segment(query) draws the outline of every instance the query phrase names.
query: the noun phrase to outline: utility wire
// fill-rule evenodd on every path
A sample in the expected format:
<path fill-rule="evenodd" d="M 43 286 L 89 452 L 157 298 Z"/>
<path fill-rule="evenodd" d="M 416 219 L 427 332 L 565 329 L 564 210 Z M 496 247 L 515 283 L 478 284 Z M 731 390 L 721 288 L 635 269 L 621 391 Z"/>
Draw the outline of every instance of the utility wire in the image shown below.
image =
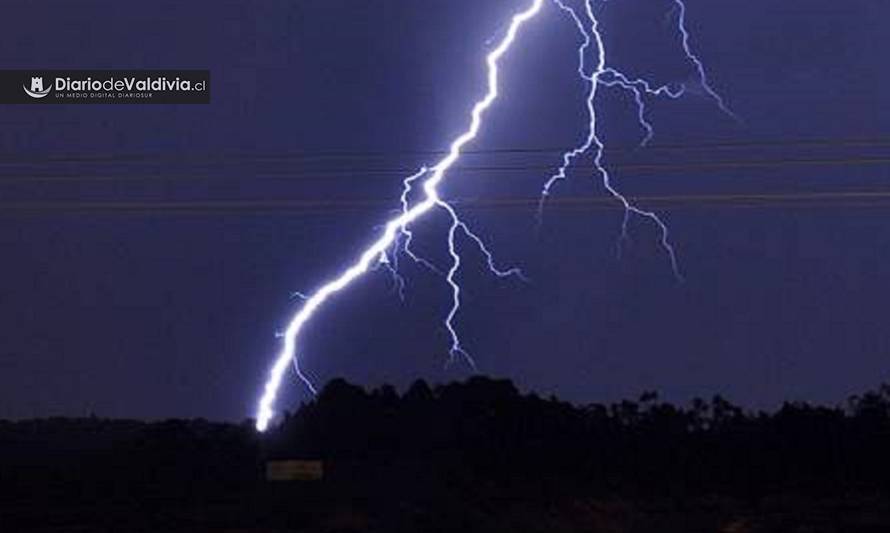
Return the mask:
<path fill-rule="evenodd" d="M 377 177 L 381 178 L 400 177 L 418 170 L 415 168 L 397 168 L 312 169 L 239 175 L 213 173 L 201 174 L 165 174 L 161 173 L 114 175 L 61 174 L 55 175 L 23 174 L 0 176 L 0 183 L 44 182 L 162 181 L 220 180 L 296 180 L 351 179 L 362 177 Z M 880 166 L 890 164 L 890 157 L 847 157 L 843 158 L 818 158 L 800 159 L 786 158 L 766 160 L 725 160 L 682 163 L 630 163 L 607 165 L 610 169 L 618 171 L 641 172 L 724 169 L 777 168 L 789 166 Z M 526 172 L 533 171 L 544 173 L 555 169 L 555 164 L 522 165 L 457 166 L 453 172 L 490 173 Z M 570 168 L 571 173 L 596 171 L 595 166 L 582 164 Z"/>
<path fill-rule="evenodd" d="M 214 161 L 301 160 L 340 158 L 369 158 L 415 156 L 433 156 L 448 153 L 441 150 L 397 150 L 375 151 L 345 150 L 317 150 L 311 151 L 280 153 L 170 154 L 130 154 L 84 155 L 80 154 L 23 156 L 19 154 L 0 155 L 0 165 L 40 163 L 166 162 L 171 161 Z M 607 151 L 628 153 L 665 151 L 720 150 L 765 147 L 873 147 L 890 146 L 890 138 L 852 138 L 777 140 L 715 141 L 651 144 L 642 149 L 637 146 L 606 147 Z M 565 152 L 565 147 L 513 147 L 502 148 L 466 150 L 465 155 L 532 154 L 561 154 Z"/>
<path fill-rule="evenodd" d="M 0 214 L 60 212 L 112 212 L 181 213 L 247 212 L 330 213 L 357 210 L 378 209 L 390 207 L 389 202 L 362 200 L 240 201 L 213 200 L 209 201 L 164 201 L 42 202 L 0 203 Z M 764 208 L 783 207 L 823 208 L 828 207 L 890 207 L 890 190 L 877 191 L 843 191 L 798 193 L 681 195 L 642 196 L 634 197 L 635 202 L 667 207 L 695 207 L 699 206 Z M 504 197 L 484 200 L 454 200 L 452 204 L 463 209 L 480 209 L 537 208 L 539 198 Z M 584 197 L 551 198 L 547 204 L 548 209 L 622 209 L 621 205 L 609 197 Z"/>

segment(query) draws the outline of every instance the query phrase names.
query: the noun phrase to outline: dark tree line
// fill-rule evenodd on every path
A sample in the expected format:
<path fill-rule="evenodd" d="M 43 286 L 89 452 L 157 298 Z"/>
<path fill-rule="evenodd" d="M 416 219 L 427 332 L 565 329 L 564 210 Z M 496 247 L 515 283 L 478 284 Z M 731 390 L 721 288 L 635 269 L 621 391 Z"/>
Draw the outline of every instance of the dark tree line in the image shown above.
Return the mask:
<path fill-rule="evenodd" d="M 821 407 L 789 402 L 775 413 L 747 412 L 717 395 L 709 401 L 696 399 L 686 408 L 662 402 L 655 393 L 645 393 L 636 401 L 578 407 L 558 400 L 520 394 L 511 382 L 478 377 L 466 381 L 432 388 L 420 380 L 401 395 L 388 385 L 369 392 L 340 380 L 332 381 L 315 400 L 286 418 L 271 438 L 271 454 L 318 457 L 349 462 L 350 469 L 385 470 L 388 476 L 403 474 L 412 478 L 435 469 L 468 484 L 493 483 L 504 489 L 523 488 L 533 484 L 552 492 L 577 491 L 639 495 L 720 493 L 749 498 L 774 492 L 835 493 L 842 491 L 890 491 L 890 384 L 849 400 L 847 407 Z"/>
<path fill-rule="evenodd" d="M 408 523 L 403 530 L 419 530 L 409 509 L 421 509 L 433 518 L 420 529 L 432 531 L 462 528 L 456 516 L 472 508 L 480 521 L 495 509 L 539 509 L 543 521 L 558 502 L 600 501 L 617 498 L 627 501 L 705 501 L 714 495 L 751 503 L 776 495 L 793 495 L 810 499 L 860 497 L 890 499 L 890 385 L 852 398 L 844 407 L 822 407 L 790 402 L 774 413 L 748 412 L 718 396 L 679 407 L 660 401 L 655 393 L 609 405 L 576 406 L 554 399 L 519 393 L 511 382 L 477 377 L 464 382 L 432 387 L 419 380 L 401 395 L 389 385 L 368 391 L 339 379 L 330 382 L 316 398 L 282 420 L 266 434 L 257 434 L 249 420 L 237 425 L 200 420 L 139 421 L 59 418 L 0 423 L 0 524 L 15 524 L 18 531 L 51 515 L 57 527 L 102 521 L 98 530 L 118 531 L 125 522 L 134 526 L 150 520 L 157 531 L 186 523 L 186 530 L 201 530 L 190 521 L 197 515 L 221 527 L 292 526 L 295 531 L 344 506 L 364 508 L 383 523 Z M 277 485 L 263 481 L 265 462 L 280 459 L 323 459 L 326 479 L 318 484 Z"/>

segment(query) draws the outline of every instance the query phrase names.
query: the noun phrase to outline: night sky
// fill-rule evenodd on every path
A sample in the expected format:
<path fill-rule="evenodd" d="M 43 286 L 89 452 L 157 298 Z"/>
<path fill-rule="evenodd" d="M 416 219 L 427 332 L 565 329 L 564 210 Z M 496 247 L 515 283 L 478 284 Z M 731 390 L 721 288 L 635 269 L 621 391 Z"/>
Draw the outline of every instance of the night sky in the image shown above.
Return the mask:
<path fill-rule="evenodd" d="M 466 126 L 470 105 L 484 93 L 483 55 L 527 0 L 123 1 L 9 1 L 0 17 L 2 68 L 192 68 L 212 70 L 212 105 L 0 106 L 0 417 L 83 415 L 148 418 L 179 416 L 239 420 L 252 415 L 259 390 L 279 346 L 275 335 L 301 303 L 289 293 L 311 290 L 352 261 L 397 206 L 401 178 L 428 163 Z M 541 186 L 559 162 L 561 149 L 579 144 L 585 131 L 584 87 L 575 73 L 579 38 L 570 20 L 550 3 L 524 30 L 503 63 L 502 94 L 471 153 L 449 177 L 444 191 L 503 264 L 524 268 L 529 284 L 488 276 L 478 253 L 467 245 L 461 278 L 466 299 L 456 324 L 481 373 L 510 378 L 523 388 L 581 403 L 610 401 L 654 389 L 673 402 L 719 393 L 750 408 L 773 408 L 786 399 L 836 403 L 890 378 L 890 202 L 873 192 L 890 193 L 890 100 L 886 29 L 890 3 L 880 0 L 688 0 L 688 27 L 713 84 L 743 121 L 723 115 L 696 85 L 691 65 L 685 61 L 668 0 L 609 0 L 600 16 L 611 63 L 629 74 L 691 88 L 685 99 L 650 103 L 656 137 L 647 149 L 634 149 L 642 134 L 628 95 L 604 88 L 597 106 L 617 186 L 668 221 L 686 283 L 676 283 L 653 226 L 636 218 L 620 259 L 616 251 L 622 213 L 591 176 L 587 159 L 557 189 L 540 231 L 536 229 L 535 202 Z M 408 286 L 402 303 L 385 273 L 371 273 L 319 313 L 301 340 L 303 366 L 319 385 L 338 375 L 368 386 L 464 378 L 472 371 L 463 364 L 446 365 L 448 342 L 442 323 L 451 295 L 441 279 L 405 261 Z M 418 224 L 417 251 L 446 266 L 442 216 Z M 295 409 L 309 393 L 288 376 L 279 407 Z"/>

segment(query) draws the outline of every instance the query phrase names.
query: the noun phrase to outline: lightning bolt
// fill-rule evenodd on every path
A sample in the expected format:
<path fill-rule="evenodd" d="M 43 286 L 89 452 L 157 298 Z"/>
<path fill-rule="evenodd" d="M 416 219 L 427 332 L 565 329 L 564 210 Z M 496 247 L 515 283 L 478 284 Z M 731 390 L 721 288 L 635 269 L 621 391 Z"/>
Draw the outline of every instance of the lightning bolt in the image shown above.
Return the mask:
<path fill-rule="evenodd" d="M 700 84 L 705 93 L 713 99 L 724 113 L 738 122 L 742 121 L 728 106 L 721 95 L 711 86 L 703 63 L 695 53 L 692 48 L 690 42 L 691 37 L 686 25 L 686 14 L 687 8 L 683 0 L 674 0 L 678 16 L 678 26 L 682 39 L 682 45 L 687 58 L 693 63 L 697 72 Z"/>
<path fill-rule="evenodd" d="M 285 372 L 291 362 L 299 379 L 315 394 L 316 389 L 301 368 L 297 343 L 301 331 L 322 305 L 368 271 L 383 269 L 390 273 L 399 295 L 404 298 L 405 282 L 399 270 L 399 258 L 403 255 L 444 278 L 451 291 L 452 303 L 443 323 L 450 337 L 449 364 L 459 357 L 475 368 L 474 360 L 461 344 L 455 325 L 461 302 L 461 288 L 456 278 L 463 264 L 457 239 L 462 238 L 475 245 L 482 254 L 490 272 L 501 278 L 512 277 L 525 278 L 519 268 L 502 269 L 497 266 L 491 252 L 480 237 L 474 233 L 447 201 L 440 197 L 438 187 L 461 156 L 463 148 L 477 137 L 485 113 L 498 98 L 498 62 L 512 46 L 521 27 L 541 11 L 544 0 L 532 0 L 531 6 L 513 16 L 503 39 L 486 57 L 488 90 L 484 97 L 473 105 L 469 127 L 453 141 L 446 156 L 431 168 L 424 167 L 402 181 L 401 209 L 382 226 L 382 234 L 362 251 L 356 262 L 311 294 L 293 293 L 304 302 L 282 334 L 283 345 L 272 366 L 257 408 L 256 430 L 265 431 L 274 415 L 274 404 Z M 653 223 L 660 232 L 660 244 L 669 259 L 675 278 L 682 280 L 674 248 L 671 242 L 668 227 L 656 213 L 638 207 L 614 186 L 612 176 L 603 163 L 604 145 L 597 133 L 596 99 L 598 87 L 615 87 L 632 93 L 637 107 L 637 119 L 644 133 L 640 145 L 645 146 L 656 133 L 647 118 L 646 99 L 653 97 L 680 98 L 688 88 L 657 85 L 643 78 L 629 76 L 608 65 L 604 43 L 593 8 L 593 0 L 583 0 L 583 15 L 562 0 L 553 0 L 557 6 L 571 17 L 583 40 L 578 50 L 578 75 L 589 88 L 586 99 L 588 123 L 584 141 L 577 147 L 564 153 L 560 167 L 544 184 L 539 202 L 538 219 L 541 223 L 545 202 L 557 183 L 567 178 L 569 169 L 577 158 L 592 152 L 593 167 L 603 186 L 624 208 L 619 245 L 627 240 L 631 216 L 636 215 Z M 446 270 L 415 253 L 411 247 L 414 236 L 410 225 L 435 210 L 443 211 L 451 219 L 447 234 L 447 248 L 451 262 Z M 673 0 L 683 49 L 688 60 L 694 65 L 700 86 L 728 116 L 738 119 L 710 84 L 703 63 L 692 50 L 686 23 L 686 7 L 682 0 Z M 418 184 L 422 184 L 422 199 L 412 205 L 411 196 Z M 587 67 L 587 55 L 592 47 L 597 53 L 592 70 Z"/>
<path fill-rule="evenodd" d="M 498 97 L 498 61 L 511 47 L 521 27 L 540 12 L 544 0 L 534 0 L 527 9 L 514 15 L 503 39 L 487 56 L 488 84 L 487 94 L 473 106 L 469 128 L 452 142 L 448 154 L 430 170 L 430 176 L 423 181 L 423 200 L 409 207 L 406 196 L 413 185 L 426 171 L 405 180 L 406 190 L 403 194 L 403 209 L 401 214 L 386 223 L 382 235 L 362 252 L 358 260 L 337 277 L 323 285 L 308 298 L 290 322 L 283 335 L 283 346 L 271 369 L 258 405 L 256 425 L 257 431 L 265 431 L 274 415 L 274 404 L 285 372 L 292 360 L 300 380 L 315 393 L 315 388 L 301 369 L 297 355 L 297 341 L 302 330 L 318 309 L 334 295 L 347 287 L 381 260 L 400 238 L 410 251 L 410 224 L 437 208 L 445 209 L 452 221 L 448 235 L 449 252 L 453 261 L 445 277 L 452 289 L 453 305 L 446 319 L 446 325 L 452 339 L 451 356 L 461 355 L 472 361 L 461 345 L 453 325 L 460 303 L 460 288 L 454 280 L 461 263 L 455 242 L 459 231 L 480 245 L 487 258 L 489 266 L 500 275 L 509 275 L 517 271 L 502 271 L 495 268 L 491 255 L 481 242 L 458 217 L 454 210 L 440 197 L 437 189 L 449 170 L 460 158 L 464 146 L 476 138 L 481 127 L 483 116 Z"/>
<path fill-rule="evenodd" d="M 608 87 L 618 87 L 630 92 L 633 96 L 638 110 L 638 122 L 646 133 L 640 142 L 640 146 L 645 147 L 655 135 L 654 126 L 647 120 L 647 110 L 645 96 L 652 96 L 656 97 L 663 96 L 673 99 L 678 99 L 685 93 L 685 86 L 674 89 L 667 85 L 655 87 L 647 80 L 642 78 L 630 79 L 623 73 L 612 68 L 605 68 L 598 78 L 599 84 Z"/>
<path fill-rule="evenodd" d="M 655 134 L 654 128 L 647 118 L 646 97 L 665 97 L 676 100 L 684 95 L 686 86 L 673 87 L 666 85 L 658 86 L 643 78 L 632 78 L 617 69 L 608 66 L 605 47 L 598 21 L 594 13 L 592 0 L 584 0 L 584 17 L 562 0 L 554 0 L 558 7 L 570 16 L 582 37 L 582 43 L 578 50 L 579 61 L 578 74 L 584 83 L 589 85 L 586 102 L 588 117 L 586 138 L 581 145 L 564 153 L 561 166 L 544 184 L 538 206 L 538 225 L 542 223 L 545 204 L 555 185 L 565 179 L 574 160 L 593 150 L 594 169 L 601 179 L 603 185 L 610 195 L 622 204 L 624 211 L 618 247 L 620 255 L 623 243 L 629 239 L 628 227 L 632 215 L 638 215 L 654 223 L 660 233 L 660 244 L 666 253 L 674 276 L 679 281 L 683 280 L 679 267 L 675 249 L 670 240 L 669 229 L 662 219 L 654 212 L 640 208 L 633 203 L 614 186 L 611 175 L 602 163 L 604 146 L 597 133 L 596 99 L 598 86 L 616 87 L 632 93 L 636 104 L 638 121 L 645 133 L 640 143 L 641 147 L 647 146 Z M 690 42 L 690 33 L 686 26 L 686 4 L 681 0 L 674 1 L 682 47 L 688 60 L 693 64 L 702 88 L 717 104 L 724 113 L 736 120 L 737 116 L 729 109 L 724 100 L 710 85 L 703 63 L 693 51 Z M 592 72 L 587 73 L 586 58 L 589 49 L 593 44 L 596 49 L 596 63 Z"/>
<path fill-rule="evenodd" d="M 640 147 L 645 147 L 654 136 L 654 128 L 646 116 L 647 112 L 646 97 L 665 97 L 676 100 L 685 94 L 687 87 L 682 84 L 677 87 L 666 85 L 657 86 L 648 80 L 643 78 L 632 79 L 620 71 L 613 68 L 605 68 L 597 80 L 604 86 L 620 88 L 631 93 L 634 98 L 638 112 L 638 122 L 646 133 L 640 143 Z M 703 63 L 693 50 L 690 43 L 691 35 L 686 25 L 686 4 L 681 0 L 672 0 L 675 5 L 670 14 L 677 13 L 677 27 L 680 35 L 682 47 L 686 57 L 695 69 L 699 84 L 704 92 L 714 101 L 722 112 L 736 121 L 741 122 L 739 118 L 728 106 L 721 95 L 711 86 Z"/>
<path fill-rule="evenodd" d="M 628 82 L 627 86 L 638 92 L 638 85 L 651 89 L 650 85 L 642 80 L 632 81 L 618 71 L 607 67 L 605 46 L 593 8 L 591 0 L 584 0 L 585 21 L 576 11 L 561 0 L 554 0 L 561 10 L 569 14 L 583 38 L 583 42 L 579 50 L 579 61 L 578 74 L 589 87 L 586 100 L 588 123 L 586 137 L 581 145 L 563 154 L 563 163 L 556 172 L 544 184 L 539 203 L 538 216 L 539 224 L 543 217 L 543 211 L 546 200 L 556 183 L 566 179 L 569 167 L 575 159 L 593 150 L 593 164 L 595 172 L 600 177 L 602 184 L 609 194 L 623 206 L 624 212 L 618 249 L 620 254 L 621 244 L 629 239 L 629 227 L 631 215 L 637 215 L 649 220 L 657 226 L 661 234 L 660 243 L 669 259 L 674 277 L 679 280 L 683 279 L 680 272 L 675 250 L 670 240 L 668 227 L 656 213 L 638 207 L 617 189 L 612 181 L 612 176 L 603 164 L 604 146 L 597 133 L 597 115 L 595 103 L 598 90 L 603 75 L 611 75 L 611 79 L 606 80 L 605 85 L 612 83 L 621 84 L 623 79 Z M 586 52 L 593 45 L 596 49 L 596 63 L 591 74 L 586 73 Z M 651 130 L 651 125 L 643 118 L 641 122 Z M 640 117 L 644 116 L 645 107 L 640 106 Z M 670 96 L 676 93 L 667 92 Z M 641 96 L 637 100 L 638 104 L 641 100 Z"/>

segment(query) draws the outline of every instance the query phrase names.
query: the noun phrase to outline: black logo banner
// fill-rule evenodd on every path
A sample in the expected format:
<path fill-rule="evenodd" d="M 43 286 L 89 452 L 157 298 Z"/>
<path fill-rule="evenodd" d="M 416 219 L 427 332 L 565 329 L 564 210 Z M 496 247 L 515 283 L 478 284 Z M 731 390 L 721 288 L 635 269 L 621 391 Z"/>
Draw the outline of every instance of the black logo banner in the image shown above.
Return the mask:
<path fill-rule="evenodd" d="M 5 104 L 210 104 L 210 70 L 0 70 L 0 103 Z"/>

